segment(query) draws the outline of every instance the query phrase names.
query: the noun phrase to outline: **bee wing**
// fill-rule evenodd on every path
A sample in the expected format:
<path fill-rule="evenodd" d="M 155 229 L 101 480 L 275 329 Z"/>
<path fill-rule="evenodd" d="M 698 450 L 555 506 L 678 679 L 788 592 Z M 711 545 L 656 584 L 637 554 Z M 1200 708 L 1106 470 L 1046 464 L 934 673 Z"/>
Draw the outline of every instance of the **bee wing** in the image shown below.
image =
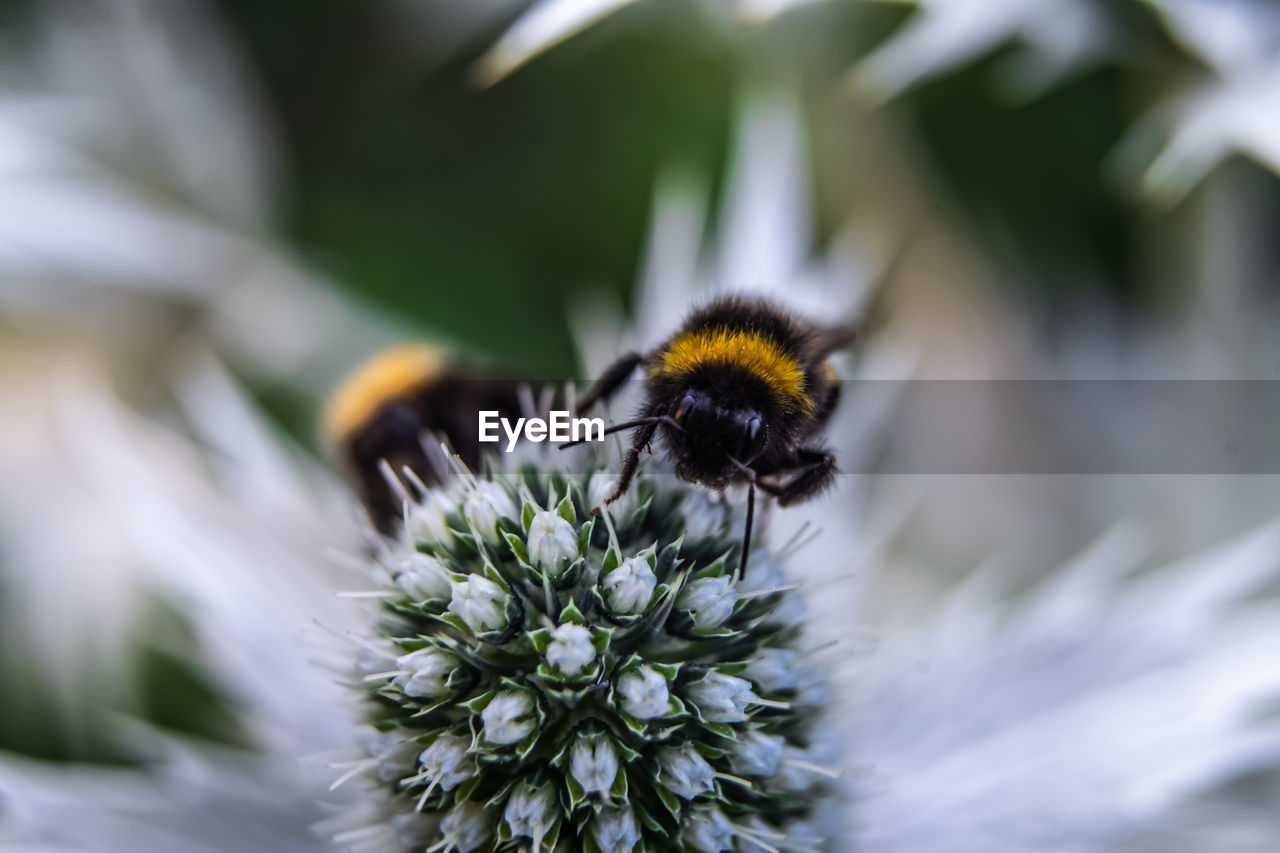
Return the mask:
<path fill-rule="evenodd" d="M 814 351 L 823 358 L 833 352 L 848 348 L 862 337 L 860 331 L 852 325 L 817 327 L 813 339 Z"/>

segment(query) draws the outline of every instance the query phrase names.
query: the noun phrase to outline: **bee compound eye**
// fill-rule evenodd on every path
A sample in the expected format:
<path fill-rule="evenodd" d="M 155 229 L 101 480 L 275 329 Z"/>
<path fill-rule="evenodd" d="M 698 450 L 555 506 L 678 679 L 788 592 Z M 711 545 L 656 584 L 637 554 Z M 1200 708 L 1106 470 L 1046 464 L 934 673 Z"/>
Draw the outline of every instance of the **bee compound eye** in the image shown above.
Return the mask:
<path fill-rule="evenodd" d="M 695 407 L 696 403 L 696 397 L 691 393 L 686 393 L 682 399 L 674 415 L 674 419 L 678 422 L 682 422 L 689 411 Z"/>

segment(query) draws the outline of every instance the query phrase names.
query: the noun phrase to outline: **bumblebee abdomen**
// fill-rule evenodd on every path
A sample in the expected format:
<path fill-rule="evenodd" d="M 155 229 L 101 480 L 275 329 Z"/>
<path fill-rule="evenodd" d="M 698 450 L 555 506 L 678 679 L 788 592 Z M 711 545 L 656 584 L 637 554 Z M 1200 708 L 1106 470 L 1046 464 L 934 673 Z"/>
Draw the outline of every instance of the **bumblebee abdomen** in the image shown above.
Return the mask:
<path fill-rule="evenodd" d="M 337 447 L 352 441 L 372 425 L 386 407 L 406 398 L 435 381 L 442 373 L 445 362 L 439 349 L 425 345 L 413 344 L 392 348 L 375 356 L 350 375 L 331 396 L 324 418 L 325 437 L 332 446 Z"/>

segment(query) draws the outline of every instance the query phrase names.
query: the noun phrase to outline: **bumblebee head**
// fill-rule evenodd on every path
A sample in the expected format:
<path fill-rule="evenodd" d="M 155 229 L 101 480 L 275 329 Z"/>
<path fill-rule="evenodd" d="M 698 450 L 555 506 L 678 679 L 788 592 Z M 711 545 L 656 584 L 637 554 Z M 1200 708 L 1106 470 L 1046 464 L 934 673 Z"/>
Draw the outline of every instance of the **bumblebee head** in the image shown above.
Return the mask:
<path fill-rule="evenodd" d="M 683 475 L 710 485 L 720 485 L 737 476 L 738 469 L 731 459 L 749 465 L 765 448 L 768 432 L 765 418 L 756 407 L 719 396 L 704 389 L 690 388 L 684 394 L 672 418 L 680 428 L 668 427 L 668 436 Z"/>

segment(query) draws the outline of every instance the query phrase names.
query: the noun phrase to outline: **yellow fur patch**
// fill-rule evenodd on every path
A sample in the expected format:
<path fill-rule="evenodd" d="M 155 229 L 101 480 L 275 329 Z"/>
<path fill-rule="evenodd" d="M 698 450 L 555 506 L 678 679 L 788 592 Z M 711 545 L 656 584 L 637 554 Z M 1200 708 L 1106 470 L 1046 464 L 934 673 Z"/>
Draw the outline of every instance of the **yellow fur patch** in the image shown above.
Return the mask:
<path fill-rule="evenodd" d="M 341 384 L 331 397 L 325 413 L 325 434 L 332 443 L 344 441 L 366 425 L 384 404 L 432 380 L 440 373 L 443 363 L 441 352 L 433 347 L 419 344 L 408 344 L 389 349 L 376 355 L 362 365 Z"/>
<path fill-rule="evenodd" d="M 768 338 L 754 332 L 720 329 L 701 329 L 679 336 L 662 352 L 660 361 L 651 371 L 657 376 L 679 376 L 707 364 L 733 365 L 744 369 L 759 377 L 777 394 L 791 404 L 806 412 L 812 411 L 813 402 L 806 390 L 804 372 L 801 364 Z"/>

